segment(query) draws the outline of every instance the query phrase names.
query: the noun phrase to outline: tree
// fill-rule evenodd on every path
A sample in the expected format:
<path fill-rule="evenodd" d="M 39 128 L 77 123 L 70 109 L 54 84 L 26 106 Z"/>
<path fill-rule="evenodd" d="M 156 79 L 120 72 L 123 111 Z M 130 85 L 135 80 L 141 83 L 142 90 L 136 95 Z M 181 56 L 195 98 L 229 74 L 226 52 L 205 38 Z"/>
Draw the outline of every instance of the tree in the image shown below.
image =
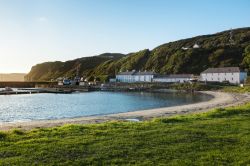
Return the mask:
<path fill-rule="evenodd" d="M 242 63 L 244 67 L 246 67 L 249 71 L 250 67 L 250 45 L 249 45 L 245 48 L 244 52 L 243 56 L 244 56 L 243 62 Z"/>

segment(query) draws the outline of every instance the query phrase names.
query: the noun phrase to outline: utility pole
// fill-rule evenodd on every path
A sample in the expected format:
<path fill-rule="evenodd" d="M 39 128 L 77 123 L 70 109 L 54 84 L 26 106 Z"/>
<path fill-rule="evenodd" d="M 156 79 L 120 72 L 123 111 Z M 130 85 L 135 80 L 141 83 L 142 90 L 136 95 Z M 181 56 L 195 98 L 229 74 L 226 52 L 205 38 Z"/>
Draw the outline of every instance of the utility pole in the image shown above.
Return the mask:
<path fill-rule="evenodd" d="M 81 65 L 82 64 L 78 64 L 76 68 L 76 77 L 79 77 L 79 72 Z"/>
<path fill-rule="evenodd" d="M 229 41 L 230 45 L 234 45 L 235 43 L 233 37 L 233 29 L 231 28 Z"/>

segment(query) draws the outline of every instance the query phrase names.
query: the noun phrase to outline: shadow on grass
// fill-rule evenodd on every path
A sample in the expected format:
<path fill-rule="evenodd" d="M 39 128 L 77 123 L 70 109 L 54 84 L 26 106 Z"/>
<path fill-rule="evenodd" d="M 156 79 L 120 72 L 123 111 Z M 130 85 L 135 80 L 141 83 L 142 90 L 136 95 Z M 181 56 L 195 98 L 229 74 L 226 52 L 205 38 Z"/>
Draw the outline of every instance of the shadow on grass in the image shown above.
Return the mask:
<path fill-rule="evenodd" d="M 164 123 L 168 124 L 179 123 L 188 122 L 191 118 L 191 116 L 187 117 L 188 116 L 183 116 L 177 115 L 177 116 L 166 118 L 157 118 L 153 120 L 154 122 L 159 123 Z"/>
<path fill-rule="evenodd" d="M 25 132 L 19 129 L 13 129 L 12 132 L 13 134 L 20 135 L 24 135 L 25 133 Z"/>
<path fill-rule="evenodd" d="M 0 140 L 3 140 L 7 137 L 7 133 L 3 132 L 0 131 Z"/>

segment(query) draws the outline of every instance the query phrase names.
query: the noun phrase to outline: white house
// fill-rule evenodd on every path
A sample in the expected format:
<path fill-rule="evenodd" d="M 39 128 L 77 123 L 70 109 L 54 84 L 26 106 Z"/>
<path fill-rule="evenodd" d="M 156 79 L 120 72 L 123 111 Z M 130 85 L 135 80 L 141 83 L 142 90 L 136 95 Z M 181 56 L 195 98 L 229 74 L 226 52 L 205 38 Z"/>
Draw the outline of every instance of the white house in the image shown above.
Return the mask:
<path fill-rule="evenodd" d="M 138 72 L 134 70 L 133 71 L 121 72 L 116 75 L 116 78 L 117 82 L 125 82 L 129 83 L 138 82 L 152 82 L 154 77 L 156 74 L 153 72 L 148 72 L 146 71 L 142 72 L 140 71 Z"/>
<path fill-rule="evenodd" d="M 153 80 L 153 82 L 157 82 L 172 83 L 180 83 L 189 82 L 193 80 L 194 76 L 193 74 L 173 74 L 169 75 L 162 75 L 156 76 Z"/>
<path fill-rule="evenodd" d="M 224 67 L 222 68 L 209 68 L 201 73 L 201 81 L 210 82 L 228 82 L 233 84 L 237 84 L 244 83 L 247 77 L 247 72 L 241 71 L 239 67 Z"/>
<path fill-rule="evenodd" d="M 185 50 L 189 50 L 189 47 L 183 47 L 180 49 Z"/>
<path fill-rule="evenodd" d="M 193 46 L 194 49 L 200 48 L 200 47 L 196 42 Z"/>

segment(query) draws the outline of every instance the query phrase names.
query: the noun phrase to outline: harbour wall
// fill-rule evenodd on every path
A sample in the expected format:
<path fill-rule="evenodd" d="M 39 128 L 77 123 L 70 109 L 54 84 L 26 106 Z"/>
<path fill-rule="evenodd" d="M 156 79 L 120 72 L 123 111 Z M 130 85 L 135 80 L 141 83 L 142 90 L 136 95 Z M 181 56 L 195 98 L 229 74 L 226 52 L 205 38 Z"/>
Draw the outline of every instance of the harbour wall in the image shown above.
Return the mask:
<path fill-rule="evenodd" d="M 5 82 L 0 82 L 0 88 L 10 87 L 19 88 L 28 88 L 43 87 L 45 88 L 57 85 L 57 82 L 25 82 L 9 81 L 3 81 Z"/>

